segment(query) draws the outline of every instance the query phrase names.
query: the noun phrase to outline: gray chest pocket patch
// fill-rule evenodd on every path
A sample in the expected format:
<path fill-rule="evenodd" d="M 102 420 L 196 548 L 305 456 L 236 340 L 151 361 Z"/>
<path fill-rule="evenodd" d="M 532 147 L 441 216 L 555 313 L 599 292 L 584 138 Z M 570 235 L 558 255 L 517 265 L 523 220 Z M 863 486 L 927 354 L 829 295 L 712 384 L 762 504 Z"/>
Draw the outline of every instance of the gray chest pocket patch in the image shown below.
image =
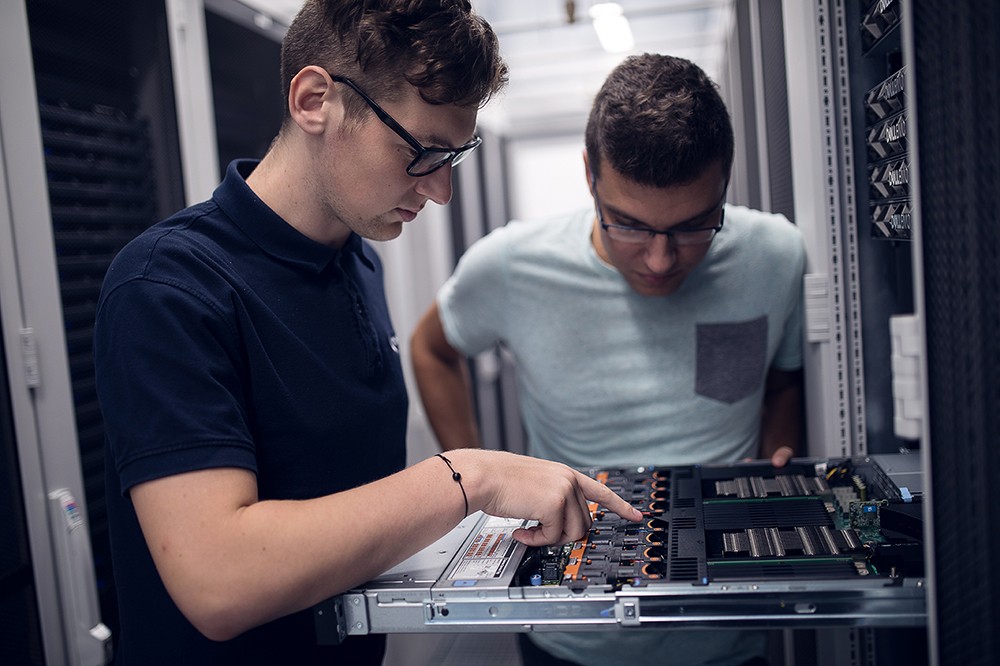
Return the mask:
<path fill-rule="evenodd" d="M 767 337 L 767 316 L 749 321 L 730 323 L 696 324 L 696 393 L 705 397 L 732 404 L 750 395 L 760 386 L 764 379 Z"/>

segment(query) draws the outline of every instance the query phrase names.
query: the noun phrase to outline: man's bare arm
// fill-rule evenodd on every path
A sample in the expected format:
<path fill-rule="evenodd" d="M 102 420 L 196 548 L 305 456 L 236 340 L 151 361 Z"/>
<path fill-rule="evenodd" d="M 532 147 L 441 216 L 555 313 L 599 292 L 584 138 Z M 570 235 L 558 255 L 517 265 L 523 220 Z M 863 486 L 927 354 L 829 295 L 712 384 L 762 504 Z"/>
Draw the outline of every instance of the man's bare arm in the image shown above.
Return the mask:
<path fill-rule="evenodd" d="M 436 302 L 424 315 L 416 327 L 410 341 L 412 363 L 423 406 L 429 422 L 443 450 L 481 447 L 473 409 L 466 358 L 447 341 Z"/>
<path fill-rule="evenodd" d="M 243 469 L 222 468 L 187 473 L 138 484 L 130 493 L 148 546 L 162 580 L 175 603 L 196 628 L 212 640 L 226 640 L 260 624 L 313 605 L 376 576 L 441 537 L 462 519 L 466 502 L 447 465 L 435 456 L 389 477 L 355 489 L 311 500 L 258 501 L 255 475 Z M 595 501 L 629 520 L 640 520 L 641 515 L 604 485 L 561 464 L 493 451 L 465 450 L 448 454 L 467 494 L 470 511 L 483 510 L 492 515 L 539 520 L 539 527 L 515 532 L 514 537 L 530 545 L 564 543 L 583 537 L 591 522 L 587 501 Z"/>

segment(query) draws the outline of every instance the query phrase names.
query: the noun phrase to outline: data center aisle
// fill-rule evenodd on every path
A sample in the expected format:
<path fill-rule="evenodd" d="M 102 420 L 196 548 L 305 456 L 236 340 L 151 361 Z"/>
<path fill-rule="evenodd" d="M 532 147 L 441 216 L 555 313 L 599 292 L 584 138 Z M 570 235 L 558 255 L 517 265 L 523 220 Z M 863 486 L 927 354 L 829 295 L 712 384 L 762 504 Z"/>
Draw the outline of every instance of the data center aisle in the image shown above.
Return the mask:
<path fill-rule="evenodd" d="M 393 634 L 388 636 L 388 646 L 383 666 L 465 666 L 472 664 L 479 666 L 521 666 L 515 634 Z"/>

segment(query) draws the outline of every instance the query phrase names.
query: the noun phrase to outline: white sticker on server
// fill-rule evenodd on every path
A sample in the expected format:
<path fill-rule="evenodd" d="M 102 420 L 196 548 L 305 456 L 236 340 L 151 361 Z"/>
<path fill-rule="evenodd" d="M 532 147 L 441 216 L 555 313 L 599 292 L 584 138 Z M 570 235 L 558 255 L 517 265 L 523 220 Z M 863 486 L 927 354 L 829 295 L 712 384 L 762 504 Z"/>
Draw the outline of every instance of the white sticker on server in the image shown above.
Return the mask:
<path fill-rule="evenodd" d="M 512 535 L 516 529 L 527 526 L 529 521 L 489 517 L 466 550 L 459 562 L 451 573 L 448 579 L 484 579 L 497 578 L 502 575 L 517 544 Z"/>

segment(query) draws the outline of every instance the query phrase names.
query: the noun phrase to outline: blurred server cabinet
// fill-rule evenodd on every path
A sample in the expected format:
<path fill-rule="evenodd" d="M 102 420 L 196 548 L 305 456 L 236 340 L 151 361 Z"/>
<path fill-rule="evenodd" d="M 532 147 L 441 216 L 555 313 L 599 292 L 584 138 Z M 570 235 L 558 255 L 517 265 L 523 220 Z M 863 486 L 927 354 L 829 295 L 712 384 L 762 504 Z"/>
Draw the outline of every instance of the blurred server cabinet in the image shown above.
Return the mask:
<path fill-rule="evenodd" d="M 911 156 L 918 164 L 909 174 L 913 200 L 914 265 L 919 267 L 918 312 L 924 312 L 928 416 L 920 433 L 930 448 L 925 458 L 931 471 L 933 541 L 931 654 L 941 664 L 1000 664 L 1000 581 L 996 554 L 1000 549 L 1000 514 L 992 471 L 1000 467 L 1000 381 L 1000 347 L 995 339 L 1000 321 L 1000 234 L 993 200 L 1000 189 L 1000 69 L 1000 5 L 968 0 L 939 3 L 912 1 L 903 4 L 903 20 L 913 71 L 906 80 L 915 90 L 907 97 L 916 132 L 909 135 Z"/>
<path fill-rule="evenodd" d="M 110 557 L 104 495 L 104 428 L 94 382 L 92 339 L 96 303 L 107 267 L 122 246 L 180 202 L 176 132 L 163 5 L 151 3 L 109 2 L 98 7 L 62 2 L 32 0 L 27 5 L 36 90 L 57 272 L 81 466 L 102 617 L 117 629 L 117 609 Z"/>
<path fill-rule="evenodd" d="M 3 541 L 0 600 L 4 613 L 3 656 L 21 664 L 97 664 L 113 662 L 112 643 L 118 615 L 110 558 L 104 487 L 104 427 L 94 385 L 92 331 L 97 299 L 106 269 L 120 248 L 142 230 L 184 204 L 182 167 L 166 4 L 114 0 L 93 5 L 53 0 L 16 0 L 0 7 L 0 44 L 3 51 L 0 81 L 0 192 L 0 303 L 4 356 L 0 412 L 2 419 L 5 503 L 12 518 Z"/>
<path fill-rule="evenodd" d="M 901 418 L 905 416 L 893 399 L 894 390 L 905 379 L 917 384 L 918 372 L 910 372 L 907 379 L 897 372 L 903 363 L 893 361 L 893 330 L 915 329 L 911 233 L 901 233 L 910 220 L 901 216 L 909 208 L 909 157 L 905 135 L 907 126 L 906 98 L 897 84 L 905 70 L 899 3 L 865 0 L 784 1 L 786 71 L 788 76 L 789 127 L 796 221 L 804 233 L 809 263 L 804 288 L 806 302 L 806 399 L 809 453 L 820 456 L 884 453 L 919 447 L 919 418 Z M 927 662 L 927 636 L 923 629 L 817 631 L 815 655 L 820 664 L 918 664 Z M 910 402 L 905 417 L 918 416 L 923 404 Z M 906 347 L 919 346 L 920 340 L 910 335 Z M 916 357 L 908 359 L 908 368 L 920 364 Z M 895 223 L 898 233 L 885 233 Z"/>
<path fill-rule="evenodd" d="M 0 549 L 0 643 L 4 660 L 20 664 L 113 664 L 113 639 L 119 620 L 111 565 L 104 486 L 104 427 L 95 391 L 92 351 L 93 322 L 103 277 L 116 252 L 141 231 L 189 203 L 209 196 L 230 158 L 262 156 L 280 125 L 279 45 L 285 26 L 265 23 L 236 0 L 171 0 L 137 3 L 115 0 L 94 5 L 48 0 L 17 0 L 0 5 L 0 205 L 0 311 L 3 382 L 0 397 L 2 505 L 6 510 Z"/>
<path fill-rule="evenodd" d="M 278 131 L 284 111 L 280 89 L 280 45 L 287 26 L 235 0 L 205 0 L 205 25 L 213 114 L 213 124 L 218 147 L 218 183 L 222 180 L 229 162 L 238 158 L 262 158 Z"/>
<path fill-rule="evenodd" d="M 453 258 L 448 270 L 453 269 L 467 248 L 491 231 L 509 222 L 511 209 L 507 187 L 508 177 L 506 158 L 508 138 L 480 126 L 476 131 L 484 140 L 482 145 L 473 155 L 474 161 L 468 167 L 454 171 L 455 184 L 452 203 L 449 207 Z M 512 355 L 499 346 L 485 351 L 469 361 L 470 378 L 481 441 L 484 448 L 526 453 L 526 438 L 521 419 L 516 386 L 516 365 Z"/>
<path fill-rule="evenodd" d="M 931 608 L 927 632 L 852 632 L 834 639 L 821 652 L 837 663 L 996 663 L 998 602 L 995 557 L 998 529 L 990 483 L 981 472 L 996 466 L 997 396 L 998 347 L 991 340 L 1000 316 L 996 298 L 998 234 L 984 198 L 998 187 L 997 155 L 1000 149 L 995 108 L 999 88 L 996 70 L 980 64 L 996 61 L 1000 11 L 993 3 L 928 3 L 891 0 L 785 0 L 785 37 L 796 220 L 805 233 L 810 266 L 805 286 L 807 319 L 807 394 L 811 453 L 822 455 L 893 452 L 899 449 L 918 449 L 931 484 L 923 495 Z"/>
<path fill-rule="evenodd" d="M 788 105 L 786 85 L 784 39 L 785 24 L 782 15 L 781 0 L 747 0 L 733 4 L 734 19 L 726 43 L 726 50 L 719 78 L 720 91 L 729 109 L 737 145 L 728 195 L 729 202 L 784 215 L 794 222 L 794 206 L 788 126 Z"/>

